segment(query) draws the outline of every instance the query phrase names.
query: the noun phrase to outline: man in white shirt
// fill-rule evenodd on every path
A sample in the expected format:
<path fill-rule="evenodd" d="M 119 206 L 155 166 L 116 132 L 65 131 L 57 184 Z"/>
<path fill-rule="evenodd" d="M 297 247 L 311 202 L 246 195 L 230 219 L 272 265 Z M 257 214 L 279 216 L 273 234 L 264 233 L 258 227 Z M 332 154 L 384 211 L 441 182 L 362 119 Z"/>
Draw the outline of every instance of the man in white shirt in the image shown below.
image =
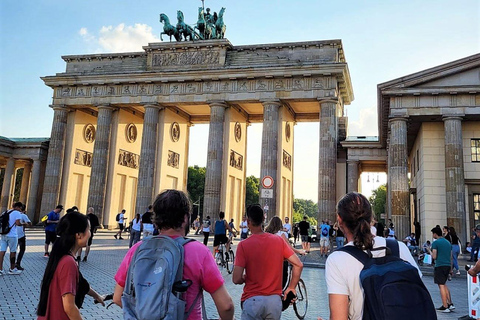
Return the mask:
<path fill-rule="evenodd" d="M 289 218 L 288 216 L 284 218 L 285 223 L 283 225 L 283 231 L 287 232 L 288 236 L 289 239 L 292 235 L 291 232 L 292 228 L 291 224 L 289 222 Z"/>
<path fill-rule="evenodd" d="M 246 216 L 243 216 L 243 219 L 241 223 L 240 224 L 241 236 L 241 240 L 247 239 L 248 235 L 248 225 L 247 221 Z"/>
<path fill-rule="evenodd" d="M 126 211 L 124 208 L 118 215 L 118 222 L 119 228 L 120 230 L 114 236 L 115 239 L 119 239 L 122 240 L 125 238 L 122 238 L 122 233 L 124 229 L 124 224 L 127 219 L 125 216 Z"/>
<path fill-rule="evenodd" d="M 29 218 L 25 213 L 26 206 L 24 205 L 22 206 L 21 215 L 21 220 L 20 218 L 21 225 L 17 227 L 18 245 L 18 246 L 20 250 L 14 267 L 23 272 L 24 268 L 21 266 L 21 262 L 26 249 L 26 241 L 25 226 L 27 226 L 31 225 L 31 222 Z"/>
<path fill-rule="evenodd" d="M 5 211 L 2 215 L 9 214 L 8 227 L 11 228 L 7 234 L 1 235 L 0 242 L 0 276 L 2 276 L 6 273 L 3 269 L 3 263 L 7 248 L 8 247 L 10 251 L 10 268 L 7 274 L 16 275 L 21 274 L 21 271 L 15 268 L 16 253 L 18 242 L 17 226 L 21 226 L 21 214 L 20 210 L 22 209 L 23 205 L 21 202 L 17 202 L 13 205 L 13 209 Z M 4 220 L 2 218 L 0 221 Z"/>

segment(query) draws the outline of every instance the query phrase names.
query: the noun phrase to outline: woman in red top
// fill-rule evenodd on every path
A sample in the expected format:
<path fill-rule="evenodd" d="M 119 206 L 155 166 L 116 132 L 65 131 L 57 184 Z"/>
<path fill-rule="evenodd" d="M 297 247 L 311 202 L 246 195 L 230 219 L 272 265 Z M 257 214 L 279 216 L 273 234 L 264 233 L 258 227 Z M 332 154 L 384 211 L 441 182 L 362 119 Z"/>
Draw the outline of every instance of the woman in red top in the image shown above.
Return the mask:
<path fill-rule="evenodd" d="M 69 319 L 82 319 L 78 306 L 83 302 L 83 297 L 87 294 L 91 295 L 98 301 L 104 304 L 101 296 L 88 286 L 88 282 L 85 281 L 79 272 L 77 263 L 73 255 L 81 248 L 86 247 L 90 234 L 90 227 L 89 222 L 86 216 L 78 212 L 71 212 L 62 217 L 59 222 L 56 231 L 58 237 L 53 247 L 46 267 L 41 286 L 40 299 L 37 310 L 38 319 L 54 319 L 58 320 Z"/>

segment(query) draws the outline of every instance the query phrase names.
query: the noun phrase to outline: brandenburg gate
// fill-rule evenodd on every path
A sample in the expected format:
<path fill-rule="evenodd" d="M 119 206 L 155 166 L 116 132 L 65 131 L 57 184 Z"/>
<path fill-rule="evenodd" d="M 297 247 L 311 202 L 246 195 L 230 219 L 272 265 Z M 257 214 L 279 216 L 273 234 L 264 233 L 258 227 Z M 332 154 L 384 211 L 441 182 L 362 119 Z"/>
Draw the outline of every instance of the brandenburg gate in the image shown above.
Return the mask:
<path fill-rule="evenodd" d="M 353 100 L 353 91 L 341 40 L 235 46 L 225 39 L 195 41 L 151 43 L 140 52 L 64 56 L 66 71 L 42 78 L 46 85 L 53 89 L 53 122 L 40 212 L 48 212 L 59 203 L 69 206 L 77 205 L 82 212 L 92 205 L 105 227 L 115 227 L 115 215 L 124 207 L 131 218 L 134 213 L 144 213 L 156 194 L 167 188 L 187 190 L 188 155 L 189 137 L 190 126 L 200 123 L 209 123 L 208 151 L 203 214 L 215 217 L 223 210 L 227 217 L 239 221 L 244 213 L 247 147 L 247 125 L 257 122 L 263 123 L 263 136 L 249 139 L 262 139 L 261 158 L 261 178 L 269 176 L 273 178 L 273 186 L 267 191 L 261 191 L 261 206 L 268 205 L 268 216 L 291 216 L 293 203 L 294 126 L 297 122 L 320 121 L 320 131 L 311 133 L 320 137 L 318 163 L 319 168 L 318 183 L 319 217 L 335 220 L 335 205 L 337 198 L 346 192 L 346 152 L 339 142 L 346 137 L 344 107 Z"/>

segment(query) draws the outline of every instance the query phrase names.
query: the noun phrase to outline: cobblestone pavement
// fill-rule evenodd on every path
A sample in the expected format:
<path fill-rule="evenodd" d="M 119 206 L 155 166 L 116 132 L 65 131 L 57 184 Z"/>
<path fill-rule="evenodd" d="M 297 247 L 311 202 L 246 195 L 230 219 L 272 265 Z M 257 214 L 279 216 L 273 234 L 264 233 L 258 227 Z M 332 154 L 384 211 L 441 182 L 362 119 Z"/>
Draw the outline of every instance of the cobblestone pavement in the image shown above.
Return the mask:
<path fill-rule="evenodd" d="M 25 255 L 23 264 L 25 271 L 20 275 L 16 276 L 8 275 L 0 277 L 0 320 L 21 319 L 36 319 L 35 312 L 39 294 L 40 283 L 47 260 L 43 255 L 44 230 L 32 229 L 27 231 L 27 251 Z M 85 277 L 100 294 L 112 293 L 115 284 L 113 277 L 122 259 L 128 248 L 128 240 L 114 240 L 113 232 L 99 231 L 95 236 L 90 254 L 86 263 L 81 263 L 80 268 Z M 318 254 L 318 249 L 314 247 L 311 254 L 305 258 L 306 267 L 301 275 L 307 287 L 309 304 L 306 319 L 317 319 L 317 315 L 327 320 L 329 315 L 323 266 L 324 260 Z M 455 319 L 468 313 L 465 271 L 461 271 L 463 276 L 455 277 L 452 281 L 448 282 L 456 308 L 455 312 L 448 314 L 439 314 L 439 319 Z M 85 319 L 122 319 L 121 309 L 114 305 L 107 309 L 99 305 L 95 305 L 90 297 L 87 297 L 81 312 Z M 226 271 L 221 270 L 226 282 L 226 286 L 234 301 L 236 318 L 240 319 L 240 298 L 243 286 L 236 286 L 231 281 L 231 276 Z M 435 306 L 441 305 L 440 294 L 437 286 L 433 284 L 433 278 L 425 267 L 424 281 L 432 296 Z M 205 298 L 208 317 L 212 319 L 217 317 L 216 311 L 210 296 L 206 293 Z M 283 313 L 282 319 L 296 319 L 292 307 Z M 203 236 L 196 236 L 199 241 L 203 241 Z M 209 245 L 211 246 L 213 237 L 211 237 Z M 5 260 L 4 268 L 8 267 Z"/>

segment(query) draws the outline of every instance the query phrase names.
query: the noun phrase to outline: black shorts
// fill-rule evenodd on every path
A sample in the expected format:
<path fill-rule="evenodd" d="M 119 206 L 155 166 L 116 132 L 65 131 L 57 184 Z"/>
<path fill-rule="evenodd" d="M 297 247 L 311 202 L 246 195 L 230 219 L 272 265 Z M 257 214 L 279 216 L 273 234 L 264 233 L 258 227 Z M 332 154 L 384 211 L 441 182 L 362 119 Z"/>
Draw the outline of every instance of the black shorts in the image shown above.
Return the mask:
<path fill-rule="evenodd" d="M 215 247 L 222 243 L 222 244 L 226 244 L 228 240 L 226 234 L 218 234 L 214 236 L 214 241 L 213 246 Z"/>
<path fill-rule="evenodd" d="M 89 238 L 87 246 L 91 246 L 94 234 L 93 233 L 92 231 L 90 238 Z"/>
<path fill-rule="evenodd" d="M 434 282 L 435 284 L 444 285 L 446 282 L 450 273 L 451 267 L 449 266 L 442 266 L 438 267 L 435 267 L 434 270 Z"/>
<path fill-rule="evenodd" d="M 57 236 L 55 231 L 45 231 L 45 244 L 49 244 L 51 243 L 53 244 L 56 240 Z"/>
<path fill-rule="evenodd" d="M 124 224 L 123 223 L 119 223 L 119 227 L 120 231 L 123 231 L 124 229 Z"/>
<path fill-rule="evenodd" d="M 248 232 L 244 233 L 242 231 L 241 235 L 241 239 L 247 239 L 248 235 Z"/>

